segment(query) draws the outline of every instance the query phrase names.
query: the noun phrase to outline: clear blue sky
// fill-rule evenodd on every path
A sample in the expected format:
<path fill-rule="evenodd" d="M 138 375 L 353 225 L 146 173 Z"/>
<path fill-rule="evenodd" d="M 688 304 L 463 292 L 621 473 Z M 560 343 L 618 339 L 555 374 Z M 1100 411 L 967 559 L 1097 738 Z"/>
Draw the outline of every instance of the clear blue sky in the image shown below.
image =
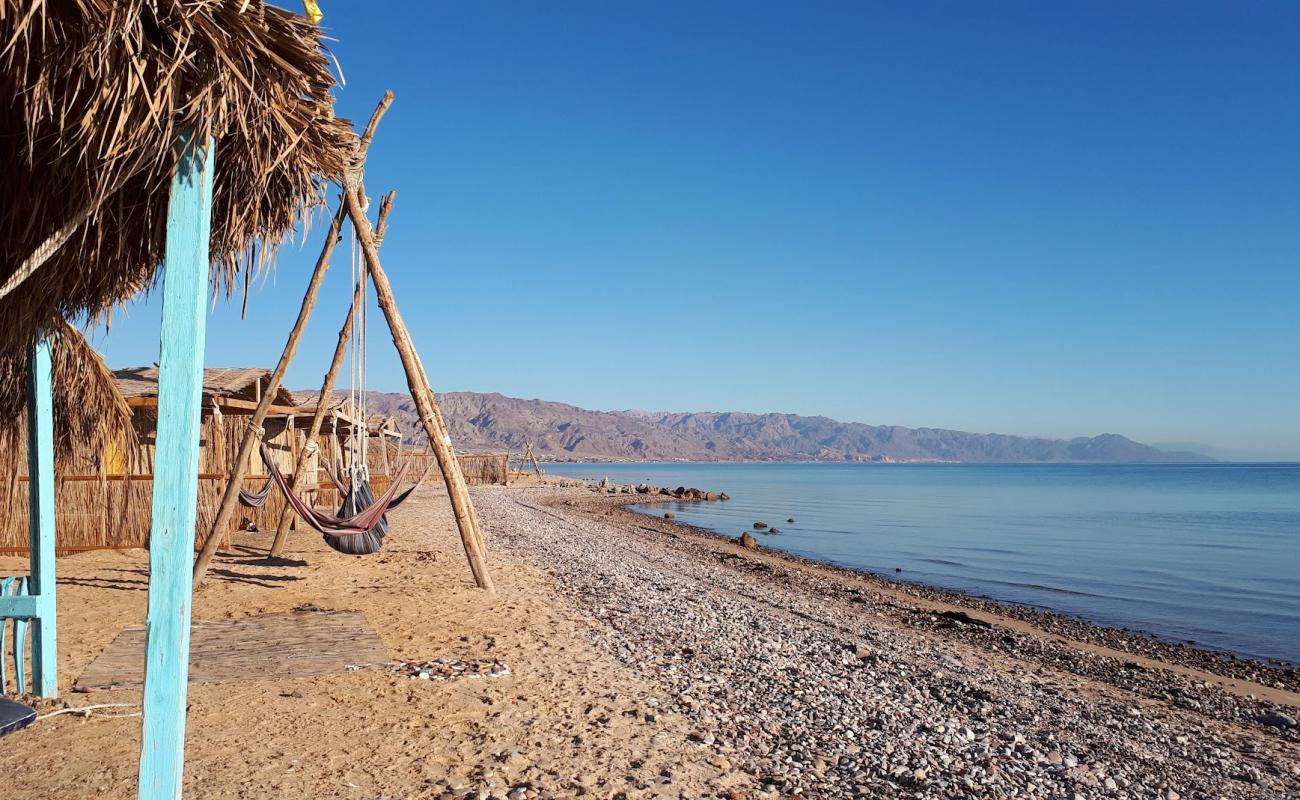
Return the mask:
<path fill-rule="evenodd" d="M 788 411 L 857 421 L 1055 436 L 1119 432 L 1147 442 L 1192 440 L 1262 455 L 1300 459 L 1300 7 L 1293 3 L 1162 3 L 348 2 L 320 0 L 346 80 L 338 110 L 362 123 L 385 88 L 397 94 L 372 151 L 368 187 L 399 190 L 384 259 L 436 390 L 494 391 L 608 409 Z M 209 325 L 208 364 L 272 366 L 290 326 L 324 227 L 282 251 L 276 272 L 254 290 L 248 320 L 239 321 L 237 304 L 217 309 Z M 293 388 L 317 387 L 346 307 L 349 268 L 343 248 L 288 383 Z M 158 304 L 143 302 L 96 340 L 115 367 L 156 360 Z M 404 391 L 403 374 L 376 312 L 371 325 L 371 388 Z"/>

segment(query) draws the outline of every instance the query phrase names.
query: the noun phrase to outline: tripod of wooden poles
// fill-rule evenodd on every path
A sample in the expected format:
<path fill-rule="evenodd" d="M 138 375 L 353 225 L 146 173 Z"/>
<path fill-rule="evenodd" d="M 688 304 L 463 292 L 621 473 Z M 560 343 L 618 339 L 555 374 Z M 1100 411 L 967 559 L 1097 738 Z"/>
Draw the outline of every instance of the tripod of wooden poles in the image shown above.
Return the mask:
<path fill-rule="evenodd" d="M 432 451 L 442 473 L 470 569 L 477 586 L 490 592 L 495 590 L 485 561 L 485 548 L 478 520 L 443 418 L 426 373 L 397 306 L 394 291 L 378 257 L 395 193 L 389 192 L 380 203 L 378 224 L 373 226 L 366 213 L 369 202 L 365 194 L 363 172 L 366 156 L 378 124 L 394 99 L 391 90 L 380 101 L 363 134 L 322 251 L 316 262 L 296 321 L 277 364 L 248 425 L 212 527 L 193 568 L 194 583 L 200 583 L 235 511 L 240 490 L 266 417 L 312 313 L 335 248 L 342 237 L 342 225 L 349 220 L 362 249 L 365 267 L 355 286 L 351 304 L 341 330 L 330 367 L 325 376 L 304 447 L 299 451 L 290 485 L 298 490 L 307 458 L 319 447 L 319 434 L 356 321 L 368 275 L 400 356 L 410 392 Z M 269 555 L 277 558 L 283 551 L 293 513 L 287 506 L 281 517 Z"/>
<path fill-rule="evenodd" d="M 540 477 L 544 472 L 537 460 L 535 456 L 532 441 L 525 444 L 525 450 L 519 459 L 519 467 L 517 471 L 520 475 L 524 474 L 530 465 L 535 475 Z M 507 471 L 512 473 L 511 467 L 507 463 Z"/>

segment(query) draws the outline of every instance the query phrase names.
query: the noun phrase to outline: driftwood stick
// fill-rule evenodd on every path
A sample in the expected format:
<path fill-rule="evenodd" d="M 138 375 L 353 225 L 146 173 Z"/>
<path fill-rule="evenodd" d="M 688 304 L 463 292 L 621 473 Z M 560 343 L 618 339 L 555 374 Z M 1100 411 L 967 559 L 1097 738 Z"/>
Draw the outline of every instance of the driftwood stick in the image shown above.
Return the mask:
<path fill-rule="evenodd" d="M 312 421 L 307 431 L 304 445 L 300 451 L 290 483 L 291 490 L 297 491 L 302 483 L 307 459 L 310 455 L 311 443 L 317 442 L 324 419 L 327 415 L 330 401 L 352 332 L 357 307 L 362 301 L 362 282 L 357 282 L 347 314 L 339 333 L 332 360 L 323 380 Z M 279 521 L 269 556 L 273 558 L 280 557 L 287 542 L 289 530 L 294 514 L 292 507 L 286 504 Z M 381 239 L 387 228 L 387 218 L 392 206 L 395 193 L 391 192 L 381 201 L 377 231 Z M 329 460 L 332 455 L 318 445 L 319 458 Z"/>
<path fill-rule="evenodd" d="M 221 543 L 221 538 L 229 525 L 238 499 L 238 493 L 248 469 L 248 463 L 258 440 L 262 425 L 289 365 L 294 357 L 303 333 L 313 310 L 337 243 L 345 215 L 346 202 L 341 202 L 315 266 L 301 304 L 299 313 L 268 384 L 263 390 L 257 407 L 249 420 L 218 511 L 203 547 L 193 567 L 193 581 L 197 583 L 201 581 L 212 558 Z M 363 164 L 376 127 L 392 102 L 392 93 L 388 92 L 376 107 L 356 155 L 356 166 Z"/>
<path fill-rule="evenodd" d="M 435 399 L 426 374 L 397 306 L 392 288 L 379 260 L 375 235 L 363 210 L 363 187 L 359 174 L 354 174 L 345 187 L 346 205 L 364 252 L 379 305 L 386 318 L 407 377 L 409 390 L 443 476 L 468 562 L 477 586 L 490 592 L 494 590 L 484 557 L 484 547 L 476 515 L 444 421 Z"/>

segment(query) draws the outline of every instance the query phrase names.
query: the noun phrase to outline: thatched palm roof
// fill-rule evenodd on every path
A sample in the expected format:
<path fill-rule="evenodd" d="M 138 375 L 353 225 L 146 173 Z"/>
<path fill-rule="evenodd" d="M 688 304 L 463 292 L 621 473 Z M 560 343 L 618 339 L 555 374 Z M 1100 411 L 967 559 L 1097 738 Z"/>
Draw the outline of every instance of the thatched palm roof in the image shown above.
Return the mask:
<path fill-rule="evenodd" d="M 118 389 L 114 375 L 78 330 L 61 321 L 51 332 L 52 352 L 54 422 L 56 458 L 61 464 L 77 452 L 102 453 L 113 451 L 128 455 L 135 451 L 136 435 L 132 422 L 132 412 Z M 27 436 L 26 391 L 29 353 L 25 350 L 11 350 L 0 355 L 0 475 L 25 474 L 27 462 Z"/>
<path fill-rule="evenodd" d="M 0 0 L 0 181 L 6 199 L 0 210 L 0 285 L 40 246 L 67 223 L 89 216 L 43 266 L 0 303 L 0 352 L 25 346 L 40 326 L 53 326 L 55 319 L 102 313 L 152 282 L 163 257 L 167 203 L 180 131 L 189 128 L 217 140 L 211 242 L 214 276 L 229 293 L 239 272 L 259 265 L 266 251 L 295 229 L 307 209 L 320 201 L 324 181 L 341 179 L 356 144 L 349 122 L 334 117 L 330 92 L 334 82 L 317 28 L 302 17 L 256 0 Z"/>
<path fill-rule="evenodd" d="M 232 368 L 206 367 L 203 371 L 203 384 L 202 392 L 205 404 L 212 398 L 232 398 L 254 401 L 260 399 L 260 388 L 269 384 L 271 373 L 269 369 L 244 367 Z M 118 390 L 129 402 L 131 398 L 156 398 L 158 394 L 158 368 L 154 366 L 116 369 L 113 373 Z M 277 389 L 273 402 L 277 406 L 296 406 L 294 395 L 282 386 Z"/>

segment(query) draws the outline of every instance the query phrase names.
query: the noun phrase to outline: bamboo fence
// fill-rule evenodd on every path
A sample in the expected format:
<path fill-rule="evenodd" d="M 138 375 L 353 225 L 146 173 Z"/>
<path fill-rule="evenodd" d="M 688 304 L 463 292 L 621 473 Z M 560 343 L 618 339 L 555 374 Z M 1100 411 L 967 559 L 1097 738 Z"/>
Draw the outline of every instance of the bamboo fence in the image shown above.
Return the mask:
<path fill-rule="evenodd" d="M 490 454 L 486 455 L 459 455 L 458 458 L 462 472 L 467 482 L 472 485 L 495 484 L 507 484 L 509 475 L 508 454 Z"/>
<path fill-rule="evenodd" d="M 151 523 L 154 449 L 153 425 L 148 409 L 136 409 L 139 445 L 128 459 L 118 454 L 78 453 L 56 477 L 56 554 L 67 554 L 92 550 L 146 547 Z M 211 527 L 231 472 L 229 460 L 237 451 L 246 417 L 206 414 L 203 422 L 196 528 L 196 548 L 201 548 Z M 24 555 L 28 552 L 27 475 L 0 473 L 0 505 L 6 512 L 0 520 L 0 555 Z M 264 438 L 278 467 L 291 479 L 291 472 L 306 432 L 282 418 L 266 420 Z M 267 500 L 260 509 L 239 505 L 228 531 L 263 531 L 273 535 L 286 503 L 280 491 L 273 486 Z M 309 455 L 304 470 L 308 488 L 303 498 L 319 509 L 337 509 L 343 501 L 333 484 L 318 469 L 321 454 Z M 368 452 L 372 488 L 378 496 L 391 485 L 391 473 L 398 463 L 398 445 L 381 439 L 371 441 Z M 258 455 L 242 482 L 242 488 L 255 493 L 262 489 L 269 477 Z M 343 461 L 343 446 L 337 435 L 323 434 L 319 444 L 324 457 L 336 464 Z M 408 467 L 408 480 L 414 480 L 424 465 Z"/>

